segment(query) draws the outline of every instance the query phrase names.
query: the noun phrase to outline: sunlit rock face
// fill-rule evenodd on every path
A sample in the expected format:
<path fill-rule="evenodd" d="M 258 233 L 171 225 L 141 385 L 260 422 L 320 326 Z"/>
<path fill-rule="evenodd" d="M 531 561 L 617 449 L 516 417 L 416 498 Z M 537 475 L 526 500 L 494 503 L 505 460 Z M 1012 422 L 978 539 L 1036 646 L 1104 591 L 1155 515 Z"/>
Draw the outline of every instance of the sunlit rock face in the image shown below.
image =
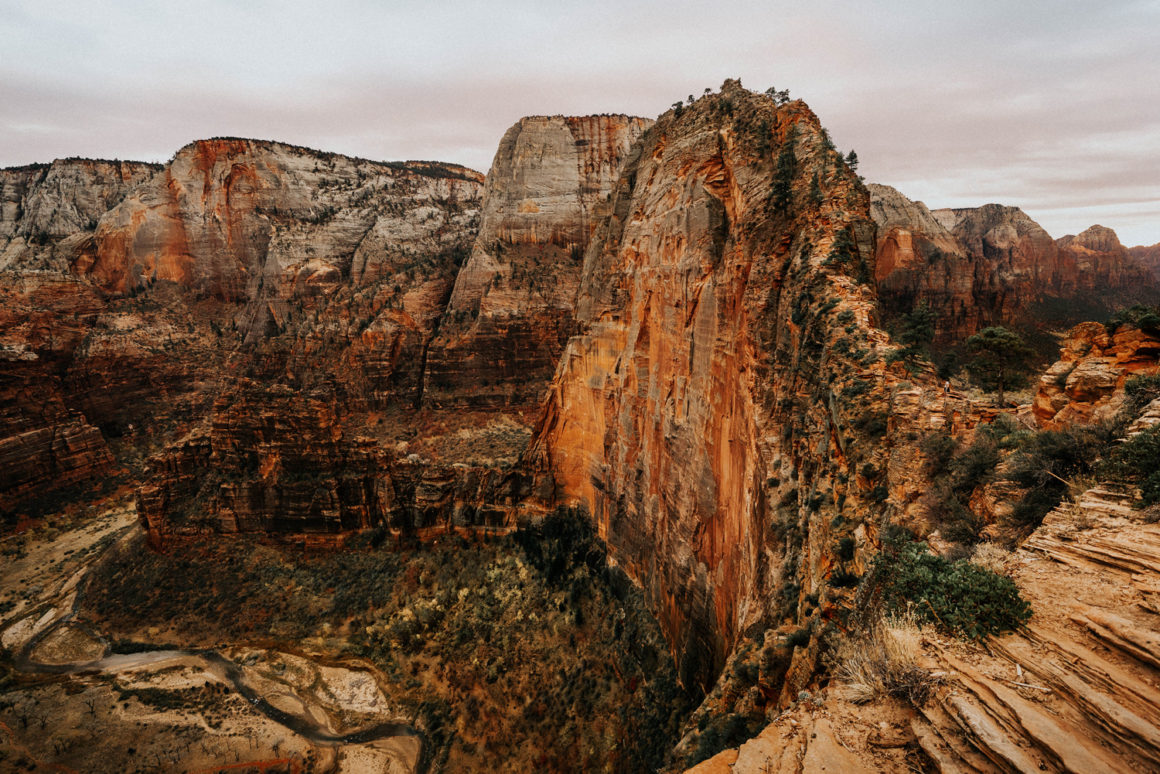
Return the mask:
<path fill-rule="evenodd" d="M 1145 265 L 1122 246 L 1112 230 L 1096 225 L 1077 236 L 1066 236 L 1056 240 L 1018 208 L 992 204 L 976 208 L 928 210 L 921 202 L 913 202 L 891 187 L 871 184 L 872 212 L 878 228 L 877 280 L 884 309 L 888 314 L 903 313 L 924 302 L 935 312 L 938 337 L 942 344 L 960 340 L 989 325 L 1044 321 L 1078 321 L 1136 301 L 1150 301 L 1160 297 L 1156 281 Z"/>
<path fill-rule="evenodd" d="M 1060 351 L 1060 358 L 1040 378 L 1033 406 L 1034 415 L 1041 426 L 1052 428 L 1064 428 L 1072 425 L 1112 419 L 1124 405 L 1126 380 L 1134 376 L 1160 373 L 1160 333 L 1154 330 L 1144 330 L 1132 325 L 1124 325 L 1111 332 L 1103 324 L 1090 322 L 1078 325 L 1069 332 Z"/>
<path fill-rule="evenodd" d="M 425 401 L 430 406 L 515 406 L 539 404 L 568 337 L 575 332 L 574 305 L 581 276 L 583 255 L 595 228 L 605 218 L 608 195 L 628 150 L 652 121 L 620 115 L 577 117 L 526 117 L 505 132 L 487 178 L 480 230 L 470 256 L 458 276 L 447 310 L 427 358 Z"/>
<path fill-rule="evenodd" d="M 831 542 L 870 511 L 853 465 L 873 458 L 885 469 L 877 442 L 853 443 L 859 403 L 837 399 L 843 385 L 859 375 L 869 396 L 879 395 L 884 370 L 869 352 L 887 339 L 871 325 L 874 230 L 867 192 L 833 149 L 814 114 L 801 101 L 780 106 L 729 81 L 719 95 L 703 98 L 679 116 L 668 113 L 646 132 L 627 160 L 613 192 L 609 213 L 586 251 L 576 310 L 583 333 L 572 339 L 562 357 L 530 456 L 537 474 L 537 496 L 549 503 L 579 503 L 591 512 L 617 561 L 645 586 L 689 684 L 709 686 L 739 634 L 751 624 L 781 622 L 777 599 L 790 583 L 804 595 L 819 592 L 834 563 Z M 868 346 L 855 357 L 848 345 Z"/>

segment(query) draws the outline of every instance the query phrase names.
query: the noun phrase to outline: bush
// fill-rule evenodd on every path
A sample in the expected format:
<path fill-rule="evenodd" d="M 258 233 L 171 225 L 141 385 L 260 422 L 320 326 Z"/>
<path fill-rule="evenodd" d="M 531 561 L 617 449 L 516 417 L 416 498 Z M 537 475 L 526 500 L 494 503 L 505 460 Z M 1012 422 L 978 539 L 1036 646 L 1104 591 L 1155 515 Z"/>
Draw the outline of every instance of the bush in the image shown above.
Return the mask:
<path fill-rule="evenodd" d="M 931 553 L 924 542 L 906 542 L 887 545 L 874 563 L 873 582 L 880 585 L 883 604 L 888 611 L 897 614 L 911 612 L 918 618 L 957 635 L 975 639 L 1017 629 L 1031 618 L 1031 608 L 1020 595 L 1012 580 L 962 560 L 950 561 Z"/>
<path fill-rule="evenodd" d="M 859 705 L 887 695 L 906 701 L 916 707 L 924 706 L 939 680 L 917 663 L 922 634 L 912 615 L 879 621 L 870 628 L 869 635 L 845 638 L 837 650 L 838 675 L 852 690 L 851 699 Z"/>
<path fill-rule="evenodd" d="M 1107 460 L 1101 466 L 1101 472 L 1120 482 L 1139 486 L 1141 490 L 1141 500 L 1145 506 L 1160 502 L 1160 426 L 1155 426 L 1145 431 L 1137 434 L 1115 448 Z"/>
<path fill-rule="evenodd" d="M 1142 330 L 1151 331 L 1160 330 L 1160 308 L 1147 306 L 1142 304 L 1136 304 L 1131 307 L 1117 311 L 1105 323 L 1105 328 L 1109 334 L 1114 334 L 1122 325 L 1132 325 Z"/>
<path fill-rule="evenodd" d="M 1141 375 L 1130 377 L 1125 383 L 1126 400 L 1124 408 L 1130 419 L 1134 419 L 1153 399 L 1160 398 L 1160 373 L 1150 375 Z"/>
<path fill-rule="evenodd" d="M 1042 523 L 1044 516 L 1059 504 L 1068 491 L 1068 479 L 1092 472 L 1099 457 L 1115 438 L 1119 431 L 1118 427 L 1109 424 L 1084 427 L 1074 427 L 1059 431 L 1044 431 L 1028 437 L 1012 460 L 1006 479 L 1026 490 L 1013 509 L 1011 520 L 1014 525 L 1032 530 Z"/>

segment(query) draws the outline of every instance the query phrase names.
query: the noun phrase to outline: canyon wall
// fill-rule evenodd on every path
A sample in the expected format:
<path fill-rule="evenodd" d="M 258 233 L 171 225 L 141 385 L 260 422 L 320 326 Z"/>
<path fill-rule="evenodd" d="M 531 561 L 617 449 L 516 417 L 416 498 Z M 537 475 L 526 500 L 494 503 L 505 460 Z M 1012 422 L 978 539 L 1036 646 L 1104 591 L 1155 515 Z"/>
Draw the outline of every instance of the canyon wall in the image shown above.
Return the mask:
<path fill-rule="evenodd" d="M 3 346 L 25 366 L 5 372 L 0 390 L 14 418 L 3 425 L 2 449 L 25 457 L 4 484 L 6 510 L 59 486 L 109 469 L 108 441 L 117 440 L 140 475 L 140 456 L 160 449 L 204 422 L 210 428 L 245 427 L 240 411 L 260 412 L 268 391 L 285 389 L 322 392 L 336 414 L 414 406 L 421 398 L 424 351 L 442 315 L 459 265 L 470 249 L 478 223 L 481 176 L 465 168 L 427 162 L 375 163 L 273 143 L 245 140 L 209 140 L 187 145 L 165 167 L 99 162 L 56 162 L 47 168 L 5 170 Z M 277 493 L 251 492 L 248 500 L 263 504 L 267 515 L 282 505 Z M 70 409 L 64 413 L 22 398 L 39 390 Z M 294 422 L 272 423 L 269 434 L 301 432 Z M 213 420 L 222 411 L 233 412 L 234 425 Z"/>
<path fill-rule="evenodd" d="M 1073 324 L 1084 319 L 1104 317 L 1110 312 L 1136 302 L 1154 302 L 1160 298 L 1160 286 L 1148 268 L 1120 243 L 1112 230 L 1096 225 L 1078 235 L 1054 239 L 1020 209 L 991 203 L 977 208 L 929 210 L 922 203 L 909 200 L 892 187 L 871 184 L 872 210 L 879 229 L 877 279 L 884 312 L 890 316 L 908 311 L 923 300 L 937 313 L 937 339 L 944 344 L 960 340 L 989 325 L 1028 323 Z"/>
<path fill-rule="evenodd" d="M 626 153 L 651 121 L 625 116 L 555 117 L 525 117 L 504 134 L 487 178 L 480 230 L 471 254 L 459 274 L 438 334 L 428 352 L 424 401 L 433 406 L 539 406 L 567 339 L 575 332 L 573 307 L 579 286 L 583 255 L 595 227 L 603 220 L 609 191 Z"/>
<path fill-rule="evenodd" d="M 889 477 L 886 377 L 882 360 L 888 339 L 873 327 L 873 229 L 867 192 L 830 144 L 817 119 L 801 101 L 781 106 L 730 81 L 718 95 L 706 96 L 686 110 L 664 114 L 629 156 L 613 193 L 609 213 L 585 254 L 576 315 L 584 332 L 568 342 L 529 456 L 536 471 L 536 496 L 547 504 L 579 504 L 591 513 L 618 563 L 644 586 L 673 646 L 685 684 L 709 687 L 743 631 L 752 626 L 812 625 L 808 595 L 830 610 L 840 594 L 825 581 L 835 569 L 834 544 L 845 536 L 864 544 L 883 506 L 867 493 Z"/>

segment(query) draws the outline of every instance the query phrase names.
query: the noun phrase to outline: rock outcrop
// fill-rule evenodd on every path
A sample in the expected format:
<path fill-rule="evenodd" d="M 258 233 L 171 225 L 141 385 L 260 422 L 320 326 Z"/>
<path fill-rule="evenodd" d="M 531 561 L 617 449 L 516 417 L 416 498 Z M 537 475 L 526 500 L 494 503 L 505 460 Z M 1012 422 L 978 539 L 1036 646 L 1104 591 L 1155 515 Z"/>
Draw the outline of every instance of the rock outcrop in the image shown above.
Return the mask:
<path fill-rule="evenodd" d="M 625 156 L 651 120 L 619 115 L 579 117 L 524 117 L 504 134 L 487 178 L 480 230 L 470 257 L 459 273 L 439 333 L 428 352 L 424 402 L 434 406 L 538 406 L 567 340 L 575 331 L 574 305 L 581 276 L 583 256 L 593 231 L 606 215 L 607 198 Z"/>
<path fill-rule="evenodd" d="M 1137 302 L 1152 302 L 1160 295 L 1160 286 L 1147 267 L 1122 246 L 1112 230 L 1096 225 L 1081 234 L 1054 239 L 1019 208 L 990 204 L 976 208 L 929 210 L 920 202 L 912 202 L 889 186 L 871 185 L 872 210 L 879 229 L 877 279 L 884 312 L 892 315 L 906 312 L 923 301 L 936 312 L 938 341 L 944 345 L 958 341 L 989 325 L 1028 323 L 1073 324 Z"/>
<path fill-rule="evenodd" d="M 1160 243 L 1149 246 L 1138 246 L 1128 248 L 1128 253 L 1137 261 L 1151 271 L 1158 281 L 1160 281 Z"/>
<path fill-rule="evenodd" d="M 1042 426 L 1054 428 L 1111 419 L 1124 406 L 1126 381 L 1133 376 L 1160 373 L 1160 330 L 1139 328 L 1133 325 L 1122 325 L 1111 331 L 1104 324 L 1088 322 L 1078 325 L 1069 332 L 1060 351 L 1060 359 L 1049 368 L 1040 379 L 1033 407 L 1035 417 Z"/>
<path fill-rule="evenodd" d="M 128 192 L 160 171 L 160 165 L 135 162 L 65 159 L 46 164 L 0 170 L 0 271 L 13 268 L 25 271 L 33 269 L 67 271 L 79 247 L 95 229 L 101 216 L 125 198 Z"/>
<path fill-rule="evenodd" d="M 618 563 L 643 584 L 668 635 L 686 683 L 709 687 L 741 632 L 753 624 L 778 625 L 787 604 L 794 625 L 811 626 L 808 615 L 798 615 L 798 595 L 820 595 L 825 608 L 836 595 L 825 583 L 835 564 L 831 546 L 842 536 L 867 535 L 861 520 L 875 508 L 867 492 L 890 477 L 880 437 L 888 432 L 883 370 L 886 336 L 871 327 L 875 301 L 871 284 L 874 234 L 866 191 L 829 143 L 817 119 L 801 101 L 781 106 L 728 81 L 720 94 L 699 99 L 692 108 L 662 116 L 628 157 L 614 190 L 609 213 L 585 254 L 576 316 L 586 332 L 572 339 L 564 353 L 533 446 L 538 495 L 546 504 L 579 503 L 591 513 Z M 812 670 L 808 648 L 799 653 L 789 676 Z"/>

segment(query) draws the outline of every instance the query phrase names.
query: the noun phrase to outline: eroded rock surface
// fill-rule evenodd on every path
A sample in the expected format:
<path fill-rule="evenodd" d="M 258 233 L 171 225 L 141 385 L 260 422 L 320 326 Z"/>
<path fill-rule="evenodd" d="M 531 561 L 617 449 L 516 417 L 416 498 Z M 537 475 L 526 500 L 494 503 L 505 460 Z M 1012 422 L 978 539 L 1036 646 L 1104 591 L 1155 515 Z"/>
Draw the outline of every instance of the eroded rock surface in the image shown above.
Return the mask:
<path fill-rule="evenodd" d="M 438 335 L 427 354 L 425 404 L 436 406 L 539 405 L 567 339 L 575 332 L 574 307 L 583 267 L 583 255 L 593 232 L 607 214 L 607 197 L 628 151 L 651 121 L 625 116 L 555 117 L 525 117 L 505 133 L 487 178 L 480 230 L 471 254 L 459 273 Z"/>
<path fill-rule="evenodd" d="M 1041 321 L 1075 323 L 1139 301 L 1154 301 L 1160 290 L 1149 268 L 1121 244 L 1112 230 L 1096 225 L 1078 235 L 1054 239 L 1019 208 L 990 204 L 975 208 L 929 210 L 920 202 L 913 202 L 889 186 L 871 185 L 872 211 L 878 227 L 877 279 L 884 310 L 893 314 L 905 312 L 925 301 L 936 313 L 938 338 L 945 344 L 960 340 L 986 326 Z"/>
<path fill-rule="evenodd" d="M 1102 323 L 1082 323 L 1070 331 L 1062 346 L 1059 359 L 1040 378 L 1033 406 L 1034 415 L 1041 425 L 1053 428 L 1111 419 L 1124 405 L 1126 381 L 1133 376 L 1160 373 L 1160 333 L 1125 324 L 1111 332 Z"/>
<path fill-rule="evenodd" d="M 780 622 L 786 593 L 796 621 L 796 592 L 821 595 L 833 566 L 832 541 L 860 529 L 857 515 L 868 513 L 867 494 L 888 466 L 879 443 L 861 438 L 888 432 L 882 392 L 885 335 L 871 327 L 873 288 L 857 280 L 872 275 L 873 230 L 867 193 L 827 141 L 815 116 L 799 101 L 781 107 L 728 81 L 720 95 L 703 98 L 681 115 L 666 114 L 648 131 L 627 161 L 613 194 L 610 214 L 587 250 L 576 313 L 586 332 L 568 342 L 534 444 L 539 497 L 548 503 L 580 503 L 592 513 L 616 560 L 644 585 L 665 628 L 687 683 L 709 686 L 739 634 L 748 626 Z M 790 675 L 811 671 L 805 649 Z M 866 396 L 865 403 L 837 398 L 843 389 Z M 779 178 L 787 199 L 770 197 Z M 871 482 L 855 472 L 869 461 Z M 820 201 L 809 193 L 815 179 L 821 192 Z"/>

